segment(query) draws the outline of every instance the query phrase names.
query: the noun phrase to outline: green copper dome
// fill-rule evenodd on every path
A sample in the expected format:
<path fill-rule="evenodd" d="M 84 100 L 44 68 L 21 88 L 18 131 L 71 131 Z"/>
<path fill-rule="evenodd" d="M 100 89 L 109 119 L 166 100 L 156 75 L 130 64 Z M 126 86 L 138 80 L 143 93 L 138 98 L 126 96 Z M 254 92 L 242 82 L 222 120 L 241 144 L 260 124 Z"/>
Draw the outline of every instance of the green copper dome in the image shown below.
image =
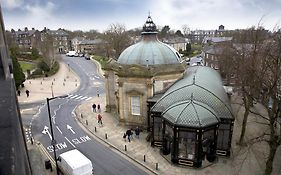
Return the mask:
<path fill-rule="evenodd" d="M 126 65 L 130 64 L 135 64 L 148 66 L 153 65 L 161 65 L 176 64 L 180 64 L 181 60 L 181 58 L 179 54 L 175 49 L 168 45 L 163 43 L 158 40 L 156 35 L 157 35 L 156 27 L 152 20 L 150 16 L 149 16 L 144 26 L 143 25 L 142 39 L 140 42 L 133 45 L 124 50 L 119 57 L 117 62 L 120 64 L 126 64 Z"/>

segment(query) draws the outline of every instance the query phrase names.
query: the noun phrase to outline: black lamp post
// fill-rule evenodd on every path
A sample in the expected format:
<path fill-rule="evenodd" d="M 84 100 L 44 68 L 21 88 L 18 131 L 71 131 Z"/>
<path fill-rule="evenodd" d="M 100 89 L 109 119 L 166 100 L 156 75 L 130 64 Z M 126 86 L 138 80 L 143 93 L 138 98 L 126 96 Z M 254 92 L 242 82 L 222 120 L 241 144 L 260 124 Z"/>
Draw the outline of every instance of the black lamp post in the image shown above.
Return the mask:
<path fill-rule="evenodd" d="M 55 158 L 56 169 L 57 175 L 59 175 L 59 173 L 57 161 L 56 152 L 55 148 L 56 142 L 53 131 L 51 119 L 50 108 L 49 101 L 50 101 L 57 98 L 64 98 L 68 96 L 69 95 L 63 95 L 65 96 L 60 96 L 49 98 L 47 98 L 47 102 L 48 112 L 49 122 L 50 126 L 51 134 L 52 139 L 51 144 L 53 146 L 54 152 L 54 160 Z"/>

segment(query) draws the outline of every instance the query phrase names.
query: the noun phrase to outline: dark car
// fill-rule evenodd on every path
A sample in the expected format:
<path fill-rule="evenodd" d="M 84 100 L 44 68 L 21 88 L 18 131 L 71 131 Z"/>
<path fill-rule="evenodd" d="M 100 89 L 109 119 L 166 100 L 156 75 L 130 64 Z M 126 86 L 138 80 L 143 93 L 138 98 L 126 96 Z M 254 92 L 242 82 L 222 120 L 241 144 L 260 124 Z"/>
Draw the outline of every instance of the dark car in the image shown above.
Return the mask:
<path fill-rule="evenodd" d="M 90 60 L 90 55 L 86 53 L 84 56 L 86 60 Z"/>

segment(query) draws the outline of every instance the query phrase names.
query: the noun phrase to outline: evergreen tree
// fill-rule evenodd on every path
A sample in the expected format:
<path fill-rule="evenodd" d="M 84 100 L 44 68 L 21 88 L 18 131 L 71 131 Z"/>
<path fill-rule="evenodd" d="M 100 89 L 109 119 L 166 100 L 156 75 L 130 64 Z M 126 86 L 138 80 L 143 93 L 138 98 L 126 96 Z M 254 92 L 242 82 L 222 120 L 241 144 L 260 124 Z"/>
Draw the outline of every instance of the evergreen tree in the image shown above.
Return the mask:
<path fill-rule="evenodd" d="M 15 81 L 16 87 L 18 88 L 25 80 L 25 74 L 23 72 L 22 68 L 21 68 L 19 63 L 17 59 L 17 58 L 18 49 L 16 48 L 11 48 L 10 51 L 10 53 L 13 65 L 13 73 Z"/>

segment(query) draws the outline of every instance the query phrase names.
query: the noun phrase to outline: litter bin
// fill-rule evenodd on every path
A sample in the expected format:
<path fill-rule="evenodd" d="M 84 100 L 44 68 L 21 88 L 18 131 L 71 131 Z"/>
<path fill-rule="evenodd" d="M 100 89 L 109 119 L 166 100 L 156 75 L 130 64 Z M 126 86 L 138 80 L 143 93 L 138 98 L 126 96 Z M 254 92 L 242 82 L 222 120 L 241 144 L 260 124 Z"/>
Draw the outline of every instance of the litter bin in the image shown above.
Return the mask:
<path fill-rule="evenodd" d="M 52 171 L 52 166 L 50 160 L 45 160 L 45 169 L 51 169 Z"/>

